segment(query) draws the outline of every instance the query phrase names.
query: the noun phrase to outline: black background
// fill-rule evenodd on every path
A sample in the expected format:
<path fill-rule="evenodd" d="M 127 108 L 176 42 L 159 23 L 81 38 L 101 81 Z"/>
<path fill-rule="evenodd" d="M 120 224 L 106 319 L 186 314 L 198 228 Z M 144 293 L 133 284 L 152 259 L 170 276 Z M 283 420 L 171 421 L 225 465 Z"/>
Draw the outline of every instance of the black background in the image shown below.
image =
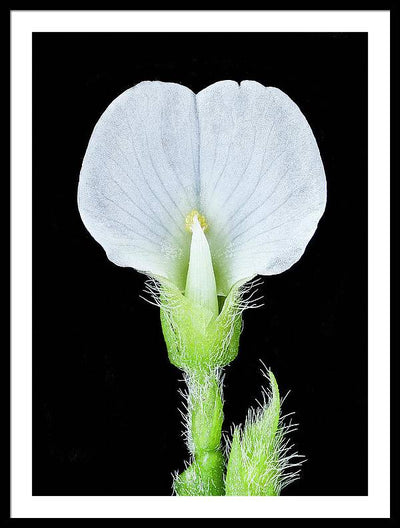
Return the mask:
<path fill-rule="evenodd" d="M 33 35 L 33 240 L 34 244 L 33 351 L 33 494 L 38 495 L 171 495 L 172 471 L 183 469 L 183 461 L 188 458 L 181 433 L 178 388 L 183 388 L 179 371 L 169 364 L 160 328 L 158 310 L 141 299 L 144 277 L 132 269 L 120 268 L 108 261 L 103 250 L 85 230 L 78 213 L 76 197 L 80 167 L 92 129 L 109 103 L 124 90 L 145 79 L 179 82 L 197 92 L 215 81 L 251 79 L 282 89 L 299 105 L 314 131 L 325 167 L 328 184 L 327 209 L 302 259 L 284 274 L 265 278 L 262 288 L 265 306 L 245 312 L 239 357 L 225 370 L 225 429 L 244 420 L 248 408 L 261 393 L 260 359 L 275 372 L 282 394 L 291 391 L 284 404 L 284 412 L 294 411 L 300 429 L 292 435 L 298 450 L 306 456 L 301 479 L 283 491 L 287 495 L 367 495 L 367 34 L 262 34 L 48 34 Z"/>

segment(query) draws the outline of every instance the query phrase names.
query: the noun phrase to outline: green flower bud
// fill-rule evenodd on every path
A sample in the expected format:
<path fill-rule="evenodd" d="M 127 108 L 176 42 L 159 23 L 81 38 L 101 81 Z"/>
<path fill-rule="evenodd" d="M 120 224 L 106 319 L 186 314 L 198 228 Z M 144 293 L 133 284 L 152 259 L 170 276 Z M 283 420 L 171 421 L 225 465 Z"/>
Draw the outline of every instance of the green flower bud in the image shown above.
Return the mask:
<path fill-rule="evenodd" d="M 279 495 L 283 487 L 298 478 L 299 471 L 292 471 L 291 468 L 298 466 L 303 462 L 293 462 L 293 458 L 299 458 L 298 453 L 290 453 L 291 445 L 283 439 L 293 426 L 282 426 L 280 416 L 280 397 L 277 383 L 273 374 L 269 370 L 269 378 L 272 391 L 267 401 L 259 409 L 250 411 L 245 424 L 243 431 L 237 426 L 234 431 L 227 469 L 225 485 L 226 495 L 273 496 Z"/>

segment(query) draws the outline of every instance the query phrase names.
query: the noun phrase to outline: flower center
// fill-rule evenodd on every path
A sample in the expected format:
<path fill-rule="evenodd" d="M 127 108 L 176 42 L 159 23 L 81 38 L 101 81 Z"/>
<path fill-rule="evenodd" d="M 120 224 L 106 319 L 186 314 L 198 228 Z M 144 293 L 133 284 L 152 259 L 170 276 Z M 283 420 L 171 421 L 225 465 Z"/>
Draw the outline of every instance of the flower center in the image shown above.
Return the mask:
<path fill-rule="evenodd" d="M 194 209 L 186 216 L 185 221 L 185 228 L 191 233 L 193 229 L 193 225 L 195 217 L 197 217 L 197 219 L 200 225 L 204 232 L 208 229 L 208 224 L 205 217 L 198 212 L 198 211 Z"/>

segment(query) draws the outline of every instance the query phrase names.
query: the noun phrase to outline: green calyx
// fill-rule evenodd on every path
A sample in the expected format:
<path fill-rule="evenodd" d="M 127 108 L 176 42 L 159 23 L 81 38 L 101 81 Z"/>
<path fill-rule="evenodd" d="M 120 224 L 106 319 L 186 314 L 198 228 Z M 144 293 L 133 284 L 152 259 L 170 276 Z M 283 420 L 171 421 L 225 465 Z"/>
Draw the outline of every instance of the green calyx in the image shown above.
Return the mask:
<path fill-rule="evenodd" d="M 176 286 L 164 280 L 160 286 L 160 294 L 159 298 L 161 323 L 170 362 L 186 372 L 191 371 L 208 370 L 225 366 L 237 357 L 242 321 L 240 302 L 241 298 L 240 286 L 234 286 L 224 301 L 221 311 L 217 315 L 211 310 L 193 301 L 182 293 Z"/>

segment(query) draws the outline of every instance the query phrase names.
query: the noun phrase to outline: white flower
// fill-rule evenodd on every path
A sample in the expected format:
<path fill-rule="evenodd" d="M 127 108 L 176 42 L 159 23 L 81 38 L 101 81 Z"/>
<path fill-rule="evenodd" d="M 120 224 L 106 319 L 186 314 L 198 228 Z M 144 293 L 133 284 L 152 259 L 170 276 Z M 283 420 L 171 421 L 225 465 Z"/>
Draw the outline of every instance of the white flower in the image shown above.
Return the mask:
<path fill-rule="evenodd" d="M 219 312 L 215 294 L 227 296 L 233 285 L 258 275 L 272 275 L 285 271 L 301 257 L 318 224 L 326 204 L 326 180 L 318 147 L 310 127 L 296 104 L 282 91 L 251 81 L 235 82 L 227 80 L 215 83 L 195 95 L 190 89 L 174 83 L 142 82 L 117 97 L 104 112 L 94 129 L 84 159 L 80 176 L 78 199 L 80 213 L 88 230 L 103 247 L 109 259 L 120 266 L 129 266 L 149 275 L 166 279 L 213 312 Z"/>

